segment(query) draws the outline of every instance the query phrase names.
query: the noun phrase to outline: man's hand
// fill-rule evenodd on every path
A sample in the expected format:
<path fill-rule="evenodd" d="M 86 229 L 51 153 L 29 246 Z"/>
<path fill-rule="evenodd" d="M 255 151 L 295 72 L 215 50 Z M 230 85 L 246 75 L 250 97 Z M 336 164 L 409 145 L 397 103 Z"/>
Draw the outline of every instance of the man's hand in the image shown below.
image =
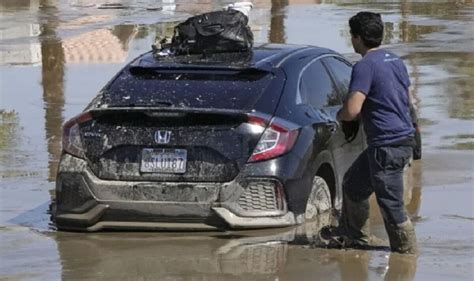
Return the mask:
<path fill-rule="evenodd" d="M 337 120 L 340 121 L 351 121 L 357 118 L 361 111 L 361 109 L 366 97 L 366 95 L 361 92 L 357 91 L 351 93 L 344 103 L 343 107 L 341 109 L 337 114 Z"/>

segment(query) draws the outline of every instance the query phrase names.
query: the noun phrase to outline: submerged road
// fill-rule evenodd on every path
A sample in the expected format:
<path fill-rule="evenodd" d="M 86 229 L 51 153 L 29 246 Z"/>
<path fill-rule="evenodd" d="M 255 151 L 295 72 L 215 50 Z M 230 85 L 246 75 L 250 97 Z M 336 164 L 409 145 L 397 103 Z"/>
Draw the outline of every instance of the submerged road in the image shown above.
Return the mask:
<path fill-rule="evenodd" d="M 302 1 L 257 0 L 251 15 L 251 26 L 257 42 L 311 44 L 334 49 L 354 60 L 358 59 L 351 49 L 347 19 L 360 10 L 380 11 L 386 24 L 385 46 L 403 58 L 408 66 L 421 119 L 424 144 L 424 158 L 415 164 L 410 179 L 408 210 L 414 219 L 420 250 L 419 257 L 408 257 L 384 251 L 330 250 L 312 248 L 312 243 L 318 224 L 308 224 L 293 228 L 223 233 L 136 233 L 120 232 L 91 234 L 56 232 L 49 220 L 48 207 L 53 189 L 61 141 L 61 126 L 66 120 L 80 112 L 110 78 L 128 61 L 149 49 L 157 36 L 171 35 L 176 22 L 196 13 L 218 9 L 230 1 L 194 0 L 178 1 L 125 0 L 109 6 L 110 1 L 72 0 L 34 0 L 24 1 L 2 0 L 0 6 L 0 280 L 444 280 L 472 280 L 474 276 L 474 125 L 474 32 L 472 25 L 474 6 L 471 1 L 363 1 L 359 4 L 348 1 Z M 377 208 L 372 206 L 372 231 L 377 237 L 386 238 Z"/>

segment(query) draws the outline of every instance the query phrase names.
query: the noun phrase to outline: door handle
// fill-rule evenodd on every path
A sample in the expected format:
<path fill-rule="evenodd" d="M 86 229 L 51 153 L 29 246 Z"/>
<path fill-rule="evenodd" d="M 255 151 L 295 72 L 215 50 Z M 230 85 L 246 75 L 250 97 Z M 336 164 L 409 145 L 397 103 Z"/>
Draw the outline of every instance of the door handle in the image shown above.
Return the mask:
<path fill-rule="evenodd" d="M 328 131 L 332 134 L 336 133 L 338 126 L 339 125 L 335 122 L 329 122 L 325 124 L 327 129 L 328 129 Z"/>

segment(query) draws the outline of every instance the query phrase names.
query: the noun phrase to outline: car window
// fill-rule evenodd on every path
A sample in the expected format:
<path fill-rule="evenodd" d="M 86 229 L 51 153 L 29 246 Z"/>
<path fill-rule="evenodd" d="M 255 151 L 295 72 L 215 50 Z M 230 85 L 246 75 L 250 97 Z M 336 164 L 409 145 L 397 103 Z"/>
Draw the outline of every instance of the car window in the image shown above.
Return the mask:
<path fill-rule="evenodd" d="M 267 89 L 273 84 L 273 75 L 269 73 L 250 70 L 234 71 L 198 70 L 177 70 L 151 69 L 136 69 L 129 72 L 125 71 L 119 79 L 115 79 L 107 90 L 103 100 L 109 107 L 169 106 L 177 108 L 208 108 L 242 110 L 251 110 L 267 93 Z"/>
<path fill-rule="evenodd" d="M 324 63 L 328 66 L 333 74 L 336 84 L 340 91 L 341 96 L 341 100 L 345 100 L 349 90 L 349 86 L 351 77 L 352 67 L 345 62 L 335 57 L 327 57 L 323 59 Z"/>
<path fill-rule="evenodd" d="M 319 60 L 313 62 L 304 70 L 300 80 L 299 89 L 302 103 L 309 104 L 317 108 L 320 108 L 337 105 L 341 104 L 337 91 L 326 69 Z"/>

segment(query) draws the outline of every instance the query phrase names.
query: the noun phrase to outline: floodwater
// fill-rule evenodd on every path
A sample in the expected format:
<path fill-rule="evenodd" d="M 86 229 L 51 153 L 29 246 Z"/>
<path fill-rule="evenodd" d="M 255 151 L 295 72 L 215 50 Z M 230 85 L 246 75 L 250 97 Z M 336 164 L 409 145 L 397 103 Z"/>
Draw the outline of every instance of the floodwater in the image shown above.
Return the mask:
<path fill-rule="evenodd" d="M 474 6 L 471 1 L 370 1 L 256 0 L 251 16 L 251 26 L 257 41 L 308 44 L 332 48 L 355 60 L 359 59 L 351 49 L 347 22 L 348 18 L 360 10 L 380 11 L 386 23 L 385 46 L 402 57 L 408 66 L 422 124 L 425 157 L 414 165 L 407 207 L 414 220 L 420 249 L 419 257 L 404 256 L 384 251 L 331 250 L 311 248 L 313 224 L 275 230 L 226 233 L 133 233 L 121 232 L 88 234 L 56 232 L 50 225 L 47 211 L 54 185 L 55 172 L 60 154 L 61 126 L 67 119 L 79 113 L 109 79 L 129 60 L 148 49 L 157 36 L 171 35 L 175 23 L 195 13 L 217 9 L 228 2 L 215 0 L 118 0 L 114 1 L 70 0 L 0 0 L 0 280 L 353 280 L 473 280 L 474 276 L 474 122 Z M 374 208 L 372 232 L 382 239 L 386 238 L 380 218 Z"/>

